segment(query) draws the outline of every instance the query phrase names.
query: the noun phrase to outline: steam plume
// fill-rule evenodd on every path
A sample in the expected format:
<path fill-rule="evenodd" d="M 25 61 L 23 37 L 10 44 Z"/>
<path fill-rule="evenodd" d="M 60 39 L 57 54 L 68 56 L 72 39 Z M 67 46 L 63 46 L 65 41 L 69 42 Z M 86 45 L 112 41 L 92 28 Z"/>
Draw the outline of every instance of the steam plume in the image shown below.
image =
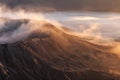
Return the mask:
<path fill-rule="evenodd" d="M 10 43 L 16 42 L 21 40 L 25 39 L 31 35 L 33 34 L 31 33 L 37 33 L 37 31 L 42 32 L 40 33 L 44 32 L 44 24 L 50 23 L 56 26 L 60 26 L 60 24 L 53 20 L 50 20 L 46 19 L 42 13 L 26 12 L 25 10 L 21 9 L 20 9 L 17 11 L 13 11 L 9 9 L 4 6 L 0 6 L 0 34 L 1 32 L 0 37 L 0 42 L 1 44 Z M 48 34 L 47 31 L 46 34 Z"/>

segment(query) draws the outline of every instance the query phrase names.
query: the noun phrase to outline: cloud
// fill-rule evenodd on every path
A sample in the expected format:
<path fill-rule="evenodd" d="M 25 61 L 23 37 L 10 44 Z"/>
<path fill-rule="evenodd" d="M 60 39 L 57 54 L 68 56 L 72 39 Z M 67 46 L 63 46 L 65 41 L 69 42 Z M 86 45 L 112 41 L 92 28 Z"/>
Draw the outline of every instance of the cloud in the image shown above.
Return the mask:
<path fill-rule="evenodd" d="M 85 21 L 92 20 L 102 20 L 99 18 L 87 16 L 77 16 L 70 19 L 71 20 L 87 20 Z"/>
<path fill-rule="evenodd" d="M 48 34 L 45 30 L 44 25 L 47 24 L 51 24 L 56 26 L 57 27 L 62 26 L 56 21 L 47 19 L 44 15 L 43 13 L 39 12 L 40 13 L 34 12 L 29 12 L 23 9 L 19 9 L 16 11 L 10 9 L 3 6 L 0 6 L 0 44 L 12 43 L 26 39 L 31 36 L 35 36 L 34 34 L 36 33 L 36 35 L 39 33 L 39 36 L 44 35 L 48 35 Z"/>
<path fill-rule="evenodd" d="M 120 5 L 119 7 L 120 1 L 118 0 L 114 0 L 116 1 L 110 0 L 46 0 L 48 1 L 44 0 L 0 0 L 0 1 L 1 4 L 5 4 L 7 7 L 12 8 L 20 7 L 28 9 L 30 9 L 30 8 L 34 10 L 42 10 L 46 9 L 47 11 L 55 9 L 56 10 L 65 10 L 63 11 L 67 10 L 71 10 L 74 11 L 72 10 L 85 11 L 120 11 Z M 111 5 L 112 3 L 112 7 Z"/>

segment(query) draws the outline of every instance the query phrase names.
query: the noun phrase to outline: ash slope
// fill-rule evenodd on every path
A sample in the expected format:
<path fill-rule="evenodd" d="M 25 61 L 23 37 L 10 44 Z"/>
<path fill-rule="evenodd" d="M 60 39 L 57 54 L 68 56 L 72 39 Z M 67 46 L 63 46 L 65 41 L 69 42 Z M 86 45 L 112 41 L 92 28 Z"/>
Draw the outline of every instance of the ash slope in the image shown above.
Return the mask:
<path fill-rule="evenodd" d="M 120 75 L 118 74 L 120 71 L 120 59 L 117 55 L 110 53 L 108 53 L 109 48 L 105 46 L 102 46 L 87 42 L 79 37 L 67 34 L 50 24 L 47 24 L 43 27 L 50 33 L 47 37 L 41 36 L 35 36 L 37 37 L 27 39 L 21 42 L 19 42 L 8 44 L 1 44 L 0 47 L 0 80 L 120 80 Z"/>

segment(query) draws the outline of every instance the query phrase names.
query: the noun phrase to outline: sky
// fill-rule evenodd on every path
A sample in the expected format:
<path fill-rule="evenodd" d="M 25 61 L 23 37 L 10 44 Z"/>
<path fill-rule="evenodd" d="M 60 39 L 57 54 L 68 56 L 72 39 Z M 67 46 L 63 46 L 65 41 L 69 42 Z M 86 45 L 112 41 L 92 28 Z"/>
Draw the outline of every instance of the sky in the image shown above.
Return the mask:
<path fill-rule="evenodd" d="M 71 11 L 75 10 L 76 11 L 83 11 L 81 10 L 86 11 L 115 11 L 119 12 L 120 11 L 120 7 L 119 3 L 120 5 L 120 0 L 0 0 L 0 3 L 3 4 L 4 4 L 11 8 L 22 7 L 29 8 L 33 8 L 37 10 L 51 10 L 49 11 L 57 10 L 62 11 L 66 10 Z"/>

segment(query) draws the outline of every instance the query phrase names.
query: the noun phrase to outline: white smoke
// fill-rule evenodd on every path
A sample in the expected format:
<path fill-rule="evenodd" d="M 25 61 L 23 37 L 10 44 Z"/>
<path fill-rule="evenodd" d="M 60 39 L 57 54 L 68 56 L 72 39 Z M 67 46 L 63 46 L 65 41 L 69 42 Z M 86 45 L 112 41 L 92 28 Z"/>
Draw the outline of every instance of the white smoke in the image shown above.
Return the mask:
<path fill-rule="evenodd" d="M 1 33 L 0 31 L 1 35 L 0 33 L 0 43 L 3 44 L 7 43 L 11 43 L 25 39 L 31 35 L 29 34 L 31 34 L 36 31 L 37 31 L 42 27 L 42 23 L 39 23 L 39 24 L 36 22 L 33 23 L 33 21 L 29 21 L 28 23 L 24 23 L 24 20 L 21 24 L 19 21 L 20 25 L 15 25 L 15 23 L 14 22 L 10 22 L 8 26 L 4 24 L 3 27 L 4 25 L 4 27 L 0 29 Z M 16 28 L 15 30 L 13 29 Z M 12 26 L 9 26 L 10 25 Z M 33 26 L 35 27 L 32 27 Z M 14 30 L 11 30 L 12 29 Z"/>
<path fill-rule="evenodd" d="M 44 32 L 44 36 L 45 34 L 48 35 L 48 32 L 45 32 L 45 30 L 44 25 L 47 24 L 51 24 L 57 27 L 59 27 L 62 25 L 60 24 L 56 21 L 47 19 L 48 18 L 45 18 L 44 14 L 40 12 L 28 12 L 23 9 L 20 8 L 16 11 L 11 10 L 2 5 L 1 7 L 0 5 L 0 44 L 12 43 L 23 40 L 27 38 L 32 35 L 33 36 L 34 36 L 33 33 L 40 33 L 38 34 L 43 35 L 42 33 Z"/>

